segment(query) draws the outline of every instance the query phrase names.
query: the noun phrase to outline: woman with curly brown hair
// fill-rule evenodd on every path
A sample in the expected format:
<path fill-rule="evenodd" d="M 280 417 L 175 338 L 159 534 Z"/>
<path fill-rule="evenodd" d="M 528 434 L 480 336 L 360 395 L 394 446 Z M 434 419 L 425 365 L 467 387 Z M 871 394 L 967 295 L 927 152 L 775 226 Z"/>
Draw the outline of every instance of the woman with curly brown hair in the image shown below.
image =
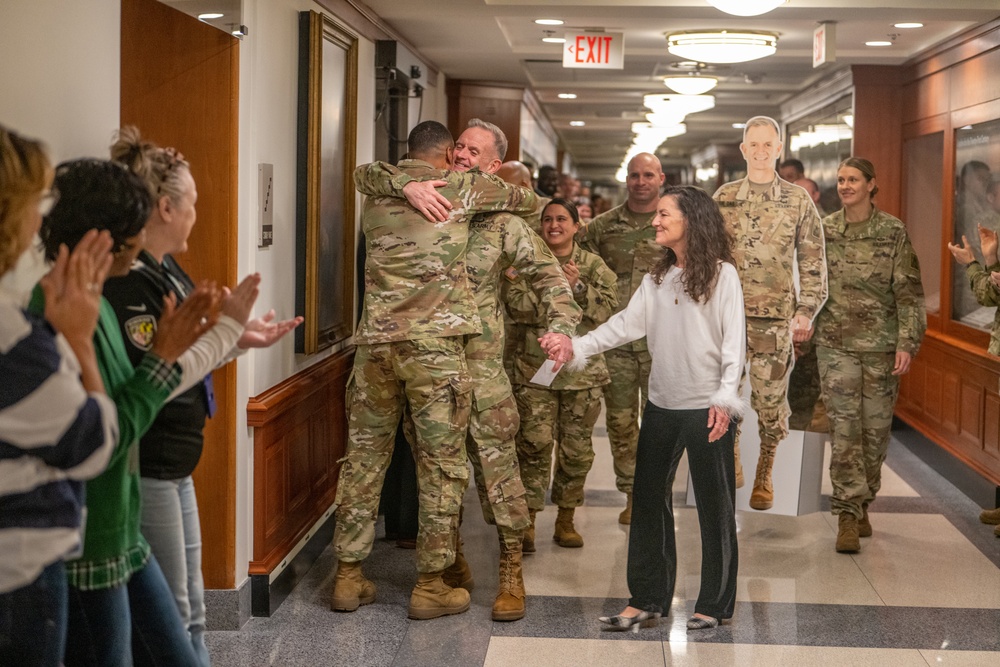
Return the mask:
<path fill-rule="evenodd" d="M 593 355 L 646 336 L 652 360 L 647 406 L 644 412 L 638 441 L 627 576 L 632 598 L 621 614 L 600 619 L 611 627 L 635 629 L 669 611 L 676 581 L 676 550 L 671 488 L 682 453 L 687 450 L 701 527 L 702 553 L 701 590 L 688 629 L 712 628 L 733 615 L 738 558 L 735 516 L 734 421 L 743 411 L 738 389 L 745 356 L 745 321 L 741 286 L 730 253 L 729 236 L 716 204 L 698 187 L 670 187 L 659 201 L 653 222 L 656 243 L 666 248 L 662 259 L 645 278 L 625 309 L 587 335 L 573 339 L 574 365 Z M 559 354 L 555 347 L 541 341 L 547 352 Z"/>

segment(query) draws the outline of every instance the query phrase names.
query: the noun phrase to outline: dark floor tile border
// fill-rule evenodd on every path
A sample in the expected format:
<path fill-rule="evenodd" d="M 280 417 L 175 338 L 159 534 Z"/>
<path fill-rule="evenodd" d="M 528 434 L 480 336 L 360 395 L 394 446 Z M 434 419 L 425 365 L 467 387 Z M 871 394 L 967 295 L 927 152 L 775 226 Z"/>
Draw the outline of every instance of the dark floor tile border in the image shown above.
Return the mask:
<path fill-rule="evenodd" d="M 733 621 L 712 630 L 686 633 L 689 642 L 893 649 L 1000 651 L 1000 610 L 786 603 L 737 602 Z M 608 631 L 596 620 L 599 615 L 616 613 L 628 603 L 625 599 L 572 598 L 551 596 L 529 596 L 528 615 L 524 621 L 506 624 L 494 623 L 492 636 L 649 641 L 669 641 L 670 626 L 686 619 L 693 610 L 694 602 L 689 600 L 683 607 L 674 606 L 671 617 L 661 620 L 658 628 L 642 629 L 637 633 Z"/>

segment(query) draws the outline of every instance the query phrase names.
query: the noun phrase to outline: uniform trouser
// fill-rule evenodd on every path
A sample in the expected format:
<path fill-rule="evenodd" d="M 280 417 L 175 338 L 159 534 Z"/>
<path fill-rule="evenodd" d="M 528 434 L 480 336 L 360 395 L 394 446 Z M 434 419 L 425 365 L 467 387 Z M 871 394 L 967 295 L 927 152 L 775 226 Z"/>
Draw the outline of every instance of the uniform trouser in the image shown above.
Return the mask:
<path fill-rule="evenodd" d="M 830 471 L 832 486 L 831 509 L 834 514 L 849 513 L 860 519 L 864 513 L 862 507 L 873 501 L 881 485 L 881 467 L 886 457 L 894 408 L 898 394 L 899 377 L 891 374 L 895 363 L 895 352 L 854 352 L 817 346 L 823 396 L 831 426 L 831 454 Z"/>
<path fill-rule="evenodd" d="M 672 487 L 680 459 L 686 448 L 696 501 L 702 545 L 701 584 L 695 612 L 718 619 L 732 618 L 735 603 L 738 566 L 738 549 L 735 516 L 735 473 L 733 447 L 735 427 L 731 424 L 729 429 L 718 441 L 708 442 L 708 409 L 668 410 L 648 403 L 644 413 L 638 445 L 631 528 L 629 534 L 627 579 L 631 595 L 629 605 L 647 611 L 668 613 L 674 592 L 677 566 L 676 543 L 672 502 Z"/>
<path fill-rule="evenodd" d="M 417 571 L 434 573 L 452 565 L 459 510 L 468 475 L 464 443 L 469 418 L 471 386 L 464 355 L 464 341 L 461 336 L 358 346 L 347 390 L 348 420 L 348 444 L 339 477 L 334 551 L 339 560 L 358 563 L 369 555 L 373 544 L 379 496 L 404 402 L 409 405 L 415 428 L 417 476 L 419 489 L 419 529 L 417 541 Z"/>
<path fill-rule="evenodd" d="M 603 391 L 606 409 L 606 423 L 614 464 L 617 489 L 625 493 L 631 493 L 635 468 L 635 460 L 639 429 L 639 416 L 646 406 L 651 360 L 648 350 L 635 352 L 619 349 L 605 352 L 605 358 L 612 382 L 604 386 Z"/>
<path fill-rule="evenodd" d="M 600 413 L 601 387 L 578 390 L 556 390 L 519 384 L 514 390 L 521 419 L 521 426 L 518 442 L 518 461 L 527 493 L 529 508 L 536 511 L 543 510 L 551 472 L 553 447 L 557 442 L 555 472 L 552 487 L 552 501 L 561 508 L 574 508 L 583 505 L 585 480 L 594 460 L 592 437 L 593 429 Z"/>
<path fill-rule="evenodd" d="M 793 351 L 789 320 L 747 317 L 746 321 L 747 327 L 747 351 L 748 371 L 741 380 L 741 391 L 748 374 L 751 387 L 751 406 L 757 415 L 760 443 L 778 444 L 788 436 L 788 420 L 790 413 L 787 397 L 789 375 L 792 368 Z M 736 443 L 738 448 L 740 433 L 740 422 L 737 422 Z"/>
<path fill-rule="evenodd" d="M 530 525 L 530 518 L 518 462 L 515 439 L 519 423 L 518 413 L 513 397 L 509 395 L 502 400 L 483 409 L 472 408 L 466 445 L 468 456 L 472 466 L 484 518 L 488 523 L 496 525 L 507 546 L 514 547 L 520 544 L 522 531 Z"/>

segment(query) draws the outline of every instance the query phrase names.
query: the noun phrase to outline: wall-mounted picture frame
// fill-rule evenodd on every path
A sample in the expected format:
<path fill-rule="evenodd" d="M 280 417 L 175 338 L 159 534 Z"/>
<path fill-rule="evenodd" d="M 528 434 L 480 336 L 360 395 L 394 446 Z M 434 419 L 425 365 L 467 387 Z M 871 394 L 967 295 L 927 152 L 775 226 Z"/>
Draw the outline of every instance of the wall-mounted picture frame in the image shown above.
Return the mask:
<path fill-rule="evenodd" d="M 352 177 L 356 153 L 358 62 L 358 41 L 356 35 L 326 15 L 307 10 L 299 15 L 299 58 L 296 231 L 296 312 L 305 316 L 304 325 L 296 330 L 296 353 L 314 354 L 349 337 L 353 331 L 354 278 L 355 274 L 355 197 Z"/>

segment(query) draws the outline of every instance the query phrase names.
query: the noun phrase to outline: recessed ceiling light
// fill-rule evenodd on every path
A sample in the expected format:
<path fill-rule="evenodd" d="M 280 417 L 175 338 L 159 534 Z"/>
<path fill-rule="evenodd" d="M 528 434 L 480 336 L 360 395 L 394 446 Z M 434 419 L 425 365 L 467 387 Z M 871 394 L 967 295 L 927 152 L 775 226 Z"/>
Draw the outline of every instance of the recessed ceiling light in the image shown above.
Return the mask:
<path fill-rule="evenodd" d="M 907 29 L 912 29 L 924 27 L 924 23 L 914 22 L 903 22 L 894 24 L 894 28 Z"/>
<path fill-rule="evenodd" d="M 545 25 L 556 26 L 565 24 L 563 20 L 555 19 L 537 19 L 533 22 L 539 25 Z"/>
<path fill-rule="evenodd" d="M 577 99 L 577 94 L 571 93 L 560 93 L 556 96 L 560 99 Z"/>
<path fill-rule="evenodd" d="M 585 126 L 586 123 L 583 121 L 570 121 L 569 125 L 572 127 L 581 127 Z"/>
<path fill-rule="evenodd" d="M 203 21 L 221 18 L 225 15 L 222 13 L 202 13 L 197 16 L 198 19 Z"/>
<path fill-rule="evenodd" d="M 556 44 L 560 44 L 565 43 L 565 38 L 549 37 L 545 37 L 541 40 L 546 43 Z"/>
<path fill-rule="evenodd" d="M 885 47 L 892 46 L 892 41 L 867 41 L 864 45 L 871 47 Z"/>

